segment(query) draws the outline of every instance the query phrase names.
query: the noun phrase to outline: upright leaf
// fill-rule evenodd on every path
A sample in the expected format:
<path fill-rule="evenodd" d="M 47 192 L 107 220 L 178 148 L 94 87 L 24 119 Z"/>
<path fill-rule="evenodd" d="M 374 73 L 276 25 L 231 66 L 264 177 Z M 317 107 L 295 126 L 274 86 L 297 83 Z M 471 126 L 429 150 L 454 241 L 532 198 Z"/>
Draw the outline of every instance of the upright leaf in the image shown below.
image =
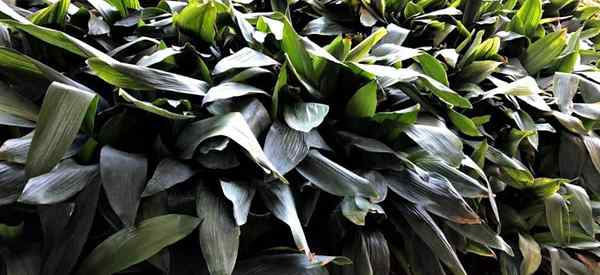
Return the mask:
<path fill-rule="evenodd" d="M 38 123 L 27 157 L 26 169 L 28 177 L 34 177 L 49 171 L 57 164 L 74 141 L 84 119 L 87 110 L 95 95 L 81 89 L 56 82 L 53 82 L 48 88 L 46 95 L 43 102 Z"/>

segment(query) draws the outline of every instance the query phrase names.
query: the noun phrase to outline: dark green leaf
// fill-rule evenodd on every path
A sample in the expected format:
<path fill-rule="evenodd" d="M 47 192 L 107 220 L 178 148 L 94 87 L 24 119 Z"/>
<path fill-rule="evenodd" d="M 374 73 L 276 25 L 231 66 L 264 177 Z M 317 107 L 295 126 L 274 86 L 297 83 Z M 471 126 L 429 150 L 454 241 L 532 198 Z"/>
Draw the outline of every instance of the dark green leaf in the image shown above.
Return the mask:
<path fill-rule="evenodd" d="M 296 167 L 299 173 L 322 190 L 338 196 L 353 196 L 357 195 L 374 198 L 376 199 L 379 195 L 365 178 L 361 177 L 349 170 L 327 158 L 315 150 L 311 150 L 304 160 Z"/>
<path fill-rule="evenodd" d="M 34 177 L 50 171 L 59 161 L 68 150 L 75 138 L 84 119 L 87 110 L 95 95 L 81 89 L 56 82 L 53 82 L 49 87 L 40 112 L 38 124 L 35 131 L 27 157 L 26 169 L 28 177 Z"/>
<path fill-rule="evenodd" d="M 199 228 L 199 240 L 203 256 L 207 264 L 210 274 L 217 275 L 231 275 L 237 258 L 240 234 L 240 228 L 236 223 L 233 214 L 232 207 L 227 203 L 227 199 L 217 191 L 213 183 L 211 187 L 208 182 L 198 182 L 196 193 L 196 211 L 198 216 L 202 221 Z"/>
<path fill-rule="evenodd" d="M 86 187 L 86 185 L 95 180 L 98 176 L 98 165 L 93 165 L 83 166 L 70 159 L 60 163 L 56 168 L 49 172 L 29 179 L 19 199 L 19 202 L 30 204 L 53 204 L 66 200 Z"/>
<path fill-rule="evenodd" d="M 275 167 L 280 173 L 285 174 L 293 169 L 305 158 L 309 151 L 309 147 L 305 139 L 305 133 L 292 129 L 284 124 L 277 122 L 272 124 L 265 141 L 264 152 L 268 159 L 272 160 Z"/>
<path fill-rule="evenodd" d="M 148 165 L 146 157 L 121 151 L 105 145 L 100 152 L 100 174 L 103 186 L 110 204 L 114 212 L 118 216 L 125 227 L 134 226 L 142 192 L 146 183 L 146 177 Z"/>
<path fill-rule="evenodd" d="M 192 177 L 196 172 L 191 166 L 178 160 L 171 158 L 166 158 L 161 160 L 151 178 L 148 182 L 142 194 L 142 197 L 150 196 L 163 191 L 175 185 L 185 181 Z"/>
<path fill-rule="evenodd" d="M 241 114 L 236 112 L 224 115 L 212 117 L 189 124 L 183 129 L 176 142 L 176 148 L 181 152 L 180 156 L 186 159 L 192 158 L 194 152 L 199 145 L 205 140 L 213 137 L 222 136 L 228 137 L 243 147 L 253 160 L 266 171 L 281 179 L 282 181 L 287 182 L 280 172 L 273 166 L 262 150 L 259 143 Z"/>
<path fill-rule="evenodd" d="M 112 235 L 95 248 L 84 260 L 76 274 L 83 275 L 109 275 L 117 272 L 137 263 L 144 261 L 165 247 L 174 243 L 188 235 L 200 224 L 201 220 L 192 216 L 170 214 L 145 220 L 135 227 L 126 228 Z"/>
<path fill-rule="evenodd" d="M 329 111 L 329 106 L 324 104 L 310 102 L 306 103 L 295 103 L 291 105 L 286 105 L 283 110 L 283 117 L 288 126 L 293 129 L 299 131 L 304 132 L 308 132 L 312 129 L 318 127 L 323 121 L 327 115 Z"/>

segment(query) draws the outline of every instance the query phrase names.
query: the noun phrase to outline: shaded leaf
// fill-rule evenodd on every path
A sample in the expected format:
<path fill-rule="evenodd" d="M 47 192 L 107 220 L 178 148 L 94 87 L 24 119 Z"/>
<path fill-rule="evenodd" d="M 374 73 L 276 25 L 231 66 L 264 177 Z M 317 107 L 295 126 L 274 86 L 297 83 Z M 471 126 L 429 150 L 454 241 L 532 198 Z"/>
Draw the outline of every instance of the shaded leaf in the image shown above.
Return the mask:
<path fill-rule="evenodd" d="M 117 272 L 137 263 L 144 261 L 165 247 L 174 243 L 188 235 L 200 224 L 201 220 L 192 216 L 170 214 L 145 220 L 133 228 L 125 228 L 112 235 L 95 248 L 83 261 L 76 274 L 97 275 L 109 275 Z"/>

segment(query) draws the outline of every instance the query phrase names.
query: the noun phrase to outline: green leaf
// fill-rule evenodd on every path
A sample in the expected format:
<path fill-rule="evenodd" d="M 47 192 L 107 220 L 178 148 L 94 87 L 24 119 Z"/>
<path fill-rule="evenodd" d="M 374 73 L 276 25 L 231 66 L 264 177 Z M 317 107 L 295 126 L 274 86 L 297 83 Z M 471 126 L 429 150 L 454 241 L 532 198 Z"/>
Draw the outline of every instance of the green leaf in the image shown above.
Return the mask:
<path fill-rule="evenodd" d="M 372 81 L 367 84 L 363 86 L 351 97 L 346 106 L 346 115 L 350 117 L 354 117 L 358 118 L 363 117 L 372 117 L 375 113 L 377 105 L 377 91 L 378 87 L 376 81 Z"/>
<path fill-rule="evenodd" d="M 277 80 L 273 88 L 271 107 L 271 117 L 274 119 L 278 118 L 279 114 L 280 107 L 279 98 L 280 91 L 287 85 L 288 79 L 287 66 L 288 68 L 288 62 L 285 62 L 280 69 L 277 79 Z"/>
<path fill-rule="evenodd" d="M 382 214 L 384 213 L 383 209 L 379 206 L 362 197 L 344 197 L 340 207 L 343 215 L 345 217 L 354 224 L 364 226 L 365 224 L 365 219 L 368 213 L 378 213 Z"/>
<path fill-rule="evenodd" d="M 483 223 L 479 224 L 458 224 L 450 222 L 445 223 L 453 229 L 465 237 L 483 245 L 500 250 L 511 256 L 514 256 L 514 253 L 512 249 L 509 244 L 505 242 L 503 238 L 496 232 L 491 229 L 488 225 Z"/>
<path fill-rule="evenodd" d="M 105 240 L 92 251 L 90 255 L 85 258 L 76 274 L 81 275 L 110 275 L 147 259 L 158 252 L 163 248 L 175 243 L 189 234 L 200 224 L 201 220 L 192 216 L 170 214 L 145 220 L 135 227 L 122 229 Z"/>
<path fill-rule="evenodd" d="M 536 82 L 534 78 L 528 76 L 523 78 L 522 78 L 506 84 L 507 85 L 501 85 L 496 88 L 489 90 L 485 92 L 484 98 L 490 98 L 497 95 L 503 95 L 520 96 L 522 97 L 535 95 L 541 91 Z"/>
<path fill-rule="evenodd" d="M 280 122 L 276 122 L 272 124 L 265 141 L 264 148 L 265 155 L 271 160 L 278 171 L 284 175 L 293 169 L 305 158 L 309 151 L 309 147 L 305 140 L 305 135 L 303 132 L 297 131 Z"/>
<path fill-rule="evenodd" d="M 466 116 L 451 109 L 448 111 L 448 115 L 453 124 L 463 133 L 469 136 L 475 136 L 473 137 L 481 136 L 481 134 L 477 126 L 471 119 Z"/>
<path fill-rule="evenodd" d="M 456 189 L 463 197 L 476 198 L 484 197 L 488 196 L 488 192 L 487 188 L 474 178 L 456 168 L 449 165 L 442 159 L 428 153 L 422 153 L 415 156 L 408 157 L 418 166 L 428 171 L 437 173 L 449 180 Z"/>
<path fill-rule="evenodd" d="M 384 28 L 379 28 L 360 43 L 353 48 L 351 50 L 347 55 L 346 60 L 352 62 L 359 62 L 368 55 L 371 50 L 383 37 L 387 35 L 387 30 Z"/>
<path fill-rule="evenodd" d="M 546 218 L 547 224 L 549 228 L 553 238 L 557 242 L 562 244 L 568 242 L 568 237 L 565 226 L 565 223 L 568 219 L 568 207 L 563 197 L 560 194 L 556 193 L 544 199 Z"/>
<path fill-rule="evenodd" d="M 502 64 L 501 62 L 485 60 L 486 61 L 475 61 L 471 63 L 464 67 L 461 71 L 460 78 L 470 81 L 474 83 L 479 83 L 489 77 L 492 73 L 496 71 L 498 67 Z"/>
<path fill-rule="evenodd" d="M 511 30 L 515 32 L 529 37 L 533 39 L 536 35 L 536 31 L 540 24 L 540 21 L 542 17 L 542 0 L 525 0 L 513 18 L 512 18 L 510 26 Z"/>
<path fill-rule="evenodd" d="M 103 187 L 110 205 L 125 227 L 133 226 L 136 219 L 141 196 L 146 182 L 146 177 L 148 165 L 148 161 L 146 157 L 142 155 L 129 153 L 115 149 L 109 146 L 104 146 L 100 153 L 100 174 Z"/>
<path fill-rule="evenodd" d="M 6 112 L 19 117 L 32 121 L 37 121 L 40 108 L 35 103 L 13 90 L 7 85 L 1 82 L 0 83 L 0 111 Z"/>
<path fill-rule="evenodd" d="M 440 175 L 435 173 L 430 173 L 415 167 L 411 169 L 407 168 L 402 171 L 387 172 L 383 174 L 390 189 L 403 198 L 419 206 L 434 214 L 457 223 L 464 224 L 477 224 L 481 222 L 480 218 L 471 208 L 447 179 Z"/>
<path fill-rule="evenodd" d="M 335 36 L 351 32 L 352 29 L 338 23 L 330 18 L 326 16 L 322 16 L 312 20 L 308 22 L 302 31 L 303 35 L 320 35 Z"/>
<path fill-rule="evenodd" d="M 583 187 L 571 184 L 564 184 L 565 188 L 567 189 L 570 196 L 571 196 L 569 200 L 571 204 L 574 214 L 578 221 L 578 222 L 588 235 L 593 236 L 594 234 L 594 219 L 592 213 L 592 208 L 589 196 L 588 195 Z"/>
<path fill-rule="evenodd" d="M 301 37 L 297 34 L 288 18 L 282 15 L 284 27 L 283 28 L 283 38 L 281 43 L 283 51 L 288 55 L 290 61 L 290 65 L 295 69 L 300 76 L 308 80 L 309 84 L 314 84 L 318 78 L 314 71 L 313 62 L 301 39 Z"/>
<path fill-rule="evenodd" d="M 6 20 L 0 19 L 0 23 L 27 33 L 49 44 L 59 47 L 82 57 L 87 58 L 93 57 L 95 56 L 104 60 L 113 60 L 111 57 L 99 50 L 63 32 L 35 25 L 28 22 L 18 22 L 14 20 Z"/>
<path fill-rule="evenodd" d="M 200 181 L 197 186 L 196 193 L 196 213 L 202 222 L 199 228 L 199 241 L 203 257 L 207 263 L 208 269 L 211 275 L 231 275 L 237 258 L 239 244 L 240 232 L 240 228 L 236 224 L 231 207 L 220 192 L 216 192 L 214 184 Z"/>
<path fill-rule="evenodd" d="M 214 43 L 216 33 L 217 5 L 214 1 L 191 1 L 186 7 L 177 14 L 173 16 L 173 21 L 177 27 L 185 32 L 191 33 L 208 43 Z"/>
<path fill-rule="evenodd" d="M 343 257 L 321 256 L 317 255 L 313 261 L 301 254 L 281 254 L 277 255 L 265 255 L 252 258 L 242 261 L 237 265 L 233 275 L 262 275 L 295 274 L 325 275 L 330 274 L 324 266 L 331 262 L 342 265 L 346 265 L 351 263 L 349 259 Z"/>
<path fill-rule="evenodd" d="M 189 165 L 173 158 L 163 158 L 158 164 L 151 178 L 148 182 L 142 194 L 142 197 L 151 196 L 163 191 L 175 185 L 183 182 L 189 179 L 197 172 Z"/>
<path fill-rule="evenodd" d="M 421 67 L 425 74 L 431 77 L 441 83 L 447 86 L 449 85 L 448 78 L 444 66 L 434 57 L 426 53 L 422 53 L 420 56 L 414 57 L 415 61 L 419 63 Z"/>
<path fill-rule="evenodd" d="M 2 68 L 8 72 L 18 72 L 30 77 L 37 76 L 35 77 L 44 78 L 50 81 L 54 81 L 69 85 L 86 91 L 92 92 L 90 89 L 66 76 L 46 65 L 30 57 L 8 48 L 0 47 L 0 68 Z"/>
<path fill-rule="evenodd" d="M 315 150 L 311 150 L 307 156 L 296 168 L 299 173 L 313 184 L 322 190 L 338 196 L 363 196 L 377 199 L 379 195 L 365 178 L 361 177 L 349 170 L 327 158 Z"/>
<path fill-rule="evenodd" d="M 10 204 L 17 201 L 18 197 L 20 196 L 21 192 L 27 181 L 25 175 L 25 171 L 23 166 L 18 164 L 14 164 L 7 162 L 0 162 L 0 205 L 5 205 Z"/>
<path fill-rule="evenodd" d="M 28 177 L 34 177 L 45 173 L 51 170 L 60 160 L 74 141 L 78 131 L 81 126 L 90 103 L 94 100 L 95 95 L 75 87 L 62 84 L 54 81 L 48 88 L 46 95 L 42 104 L 37 127 L 28 152 L 27 159 L 26 169 Z"/>
<path fill-rule="evenodd" d="M 171 112 L 165 109 L 159 107 L 149 102 L 142 101 L 137 99 L 126 92 L 122 89 L 119 89 L 119 95 L 128 102 L 132 103 L 136 108 L 155 114 L 159 116 L 174 120 L 182 120 L 191 119 L 195 117 L 195 116 L 188 114 L 180 114 Z"/>
<path fill-rule="evenodd" d="M 32 22 L 37 25 L 55 25 L 59 26 L 64 27 L 65 23 L 65 20 L 69 6 L 71 2 L 70 0 L 60 0 L 54 3 L 43 9 L 39 10 L 33 14 L 30 18 Z"/>
<path fill-rule="evenodd" d="M 567 31 L 564 29 L 549 34 L 538 40 L 529 46 L 522 60 L 524 66 L 530 74 L 536 74 L 546 66 L 552 63 L 561 53 L 567 44 L 566 37 Z M 540 1 L 538 0 L 527 0 L 528 2 L 535 1 Z"/>
<path fill-rule="evenodd" d="M 262 188 L 259 189 L 259 193 L 262 198 L 265 205 L 275 217 L 284 222 L 289 226 L 293 236 L 294 241 L 298 250 L 303 251 L 308 258 L 312 257 L 308 243 L 298 216 L 293 196 L 289 185 L 284 185 L 277 182 L 272 182 Z"/>
<path fill-rule="evenodd" d="M 311 102 L 306 103 L 302 102 L 298 103 L 294 103 L 290 105 L 285 105 L 283 112 L 283 117 L 288 126 L 293 129 L 299 131 L 304 132 L 308 132 L 314 128 L 318 127 L 324 120 L 327 115 L 329 111 L 329 106 L 324 104 Z"/>
<path fill-rule="evenodd" d="M 78 194 L 70 204 L 57 204 L 46 206 L 38 206 L 42 228 L 48 228 L 45 232 L 45 242 L 48 246 L 46 249 L 50 252 L 44 261 L 41 273 L 54 275 L 65 274 L 70 274 L 72 270 L 79 261 L 82 252 L 90 233 L 95 216 L 100 195 L 101 184 L 96 176 L 94 180 L 87 184 L 85 188 Z M 62 220 L 64 216 L 65 223 L 69 218 L 69 223 L 63 225 L 57 220 Z M 58 231 L 55 236 L 48 236 L 53 234 L 46 233 L 54 230 Z"/>
<path fill-rule="evenodd" d="M 206 82 L 181 75 L 175 74 L 168 72 L 151 68 L 134 65 L 118 62 L 114 62 L 108 63 L 97 57 L 94 57 L 87 60 L 86 62 L 95 75 L 114 86 L 127 89 L 146 91 L 162 90 L 200 96 L 204 96 L 208 86 Z"/>
<path fill-rule="evenodd" d="M 443 126 L 439 127 L 422 124 L 414 124 L 407 128 L 405 132 L 415 143 L 430 153 L 441 158 L 452 166 L 458 166 L 464 157 L 462 150 L 463 146 L 459 138 L 452 132 Z"/>
<path fill-rule="evenodd" d="M 128 9 L 139 9 L 141 6 L 139 2 L 139 0 L 107 0 L 110 4 L 118 10 L 123 17 L 127 16 L 129 13 Z"/>
<path fill-rule="evenodd" d="M 523 257 L 520 267 L 520 274 L 527 275 L 534 274 L 539 267 L 542 259 L 540 246 L 538 244 L 531 236 L 527 235 L 523 235 L 519 234 L 519 248 Z"/>
<path fill-rule="evenodd" d="M 48 173 L 37 176 L 29 179 L 19 198 L 19 202 L 30 204 L 52 204 L 64 201 L 68 199 L 86 187 L 86 185 L 95 180 L 98 175 L 98 165 L 89 165 L 85 166 L 77 164 L 74 160 L 69 159 L 62 162 L 54 169 Z"/>
<path fill-rule="evenodd" d="M 259 95 L 261 94 L 266 95 L 266 92 L 251 85 L 234 82 L 226 82 L 210 88 L 203 99 L 202 104 L 204 105 L 213 102 L 227 99 L 236 97 L 240 97 L 250 95 Z"/>
<path fill-rule="evenodd" d="M 406 202 L 399 201 L 392 203 L 402 214 L 412 229 L 420 238 L 445 265 L 456 275 L 465 275 L 467 274 L 453 248 L 442 231 L 429 214 L 422 208 Z"/>
<path fill-rule="evenodd" d="M 216 64 L 214 68 L 212 73 L 216 75 L 221 74 L 230 70 L 233 69 L 270 66 L 279 65 L 279 62 L 262 53 L 247 47 L 246 47 L 238 51 L 237 52 L 222 59 Z"/>
<path fill-rule="evenodd" d="M 246 223 L 252 201 L 256 193 L 256 188 L 251 183 L 234 181 L 228 181 L 220 180 L 221 188 L 225 196 L 233 205 L 233 215 L 238 226 L 242 226 Z"/>
<path fill-rule="evenodd" d="M 191 159 L 197 147 L 204 141 L 210 138 L 218 136 L 224 136 L 231 139 L 245 149 L 252 159 L 267 172 L 272 174 L 285 182 L 287 182 L 281 173 L 277 171 L 273 165 L 265 155 L 259 143 L 241 114 L 236 112 L 226 114 L 209 118 L 188 124 L 182 131 L 178 137 L 174 147 L 180 151 L 179 156 L 185 159 Z"/>

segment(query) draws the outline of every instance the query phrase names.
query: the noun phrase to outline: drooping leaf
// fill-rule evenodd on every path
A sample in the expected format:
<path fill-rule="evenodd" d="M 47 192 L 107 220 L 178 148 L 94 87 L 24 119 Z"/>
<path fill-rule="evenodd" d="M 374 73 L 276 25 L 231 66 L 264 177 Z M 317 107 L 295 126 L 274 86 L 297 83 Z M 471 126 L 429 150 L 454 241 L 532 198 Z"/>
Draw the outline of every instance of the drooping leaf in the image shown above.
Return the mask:
<path fill-rule="evenodd" d="M 133 154 L 118 150 L 108 146 L 104 146 L 100 153 L 100 177 L 110 205 L 125 227 L 134 226 L 141 197 L 146 181 L 146 177 L 148 165 L 146 157 L 142 155 Z"/>
<path fill-rule="evenodd" d="M 305 139 L 305 133 L 293 129 L 282 123 L 276 122 L 272 124 L 265 141 L 264 152 L 268 159 L 272 160 L 275 167 L 280 173 L 285 174 L 293 169 L 305 158 L 309 151 L 309 147 Z"/>
<path fill-rule="evenodd" d="M 60 234 L 57 238 L 45 259 L 42 269 L 42 274 L 69 274 L 79 260 L 90 231 L 92 227 L 100 192 L 100 182 L 97 176 L 92 182 L 88 183 L 82 191 L 74 198 L 75 206 L 69 221 L 64 228 L 59 229 Z M 58 226 L 53 216 L 49 216 L 47 221 L 54 226 Z M 48 206 L 49 207 L 62 207 L 60 204 Z"/>
<path fill-rule="evenodd" d="M 209 89 L 205 96 L 203 100 L 203 104 L 205 104 L 221 100 L 249 95 L 266 94 L 264 91 L 253 86 L 245 84 L 234 82 L 226 82 L 213 87 Z"/>
<path fill-rule="evenodd" d="M 432 154 L 440 157 L 451 165 L 456 166 L 461 163 L 464 156 L 462 152 L 462 143 L 456 135 L 444 127 L 438 127 L 421 124 L 413 124 L 404 132 L 417 144 Z"/>
<path fill-rule="evenodd" d="M 568 219 L 568 210 L 566 202 L 560 194 L 556 193 L 544 199 L 545 210 L 547 223 L 554 240 L 560 243 L 564 243 L 567 242 L 567 234 L 565 226 L 564 221 Z"/>
<path fill-rule="evenodd" d="M 403 171 L 384 173 L 390 189 L 405 199 L 443 218 L 462 224 L 476 224 L 482 222 L 478 216 L 464 200 L 447 179 L 438 174 L 432 173 L 427 173 L 422 170 L 403 169 Z"/>
<path fill-rule="evenodd" d="M 262 188 L 259 189 L 259 193 L 262 198 L 265 205 L 272 213 L 275 217 L 284 222 L 289 226 L 296 245 L 299 250 L 304 252 L 307 257 L 312 257 L 309 246 L 297 213 L 295 204 L 290 187 L 288 185 L 284 185 L 277 182 L 273 182 Z"/>
<path fill-rule="evenodd" d="M 592 213 L 592 208 L 590 203 L 590 199 L 584 188 L 576 185 L 570 184 L 565 184 L 565 186 L 572 198 L 570 201 L 572 206 L 573 212 L 579 223 L 588 235 L 592 236 L 594 231 L 593 229 L 594 221 Z"/>
<path fill-rule="evenodd" d="M 542 259 L 540 246 L 538 244 L 531 236 L 519 234 L 519 248 L 523 257 L 523 261 L 521 262 L 520 269 L 521 274 L 530 275 L 536 272 L 540 265 Z"/>
<path fill-rule="evenodd" d="M 161 160 L 149 181 L 148 181 L 142 194 L 142 197 L 150 196 L 163 191 L 175 185 L 185 181 L 192 177 L 196 172 L 191 166 L 173 158 L 166 158 Z"/>
<path fill-rule="evenodd" d="M 256 192 L 256 188 L 249 183 L 233 181 L 225 181 L 221 180 L 220 182 L 223 193 L 226 198 L 232 202 L 233 206 L 233 214 L 236 222 L 239 227 L 245 224 L 249 213 L 251 204 Z"/>
<path fill-rule="evenodd" d="M 119 89 L 119 95 L 128 102 L 132 103 L 135 107 L 149 112 L 165 118 L 176 120 L 182 120 L 194 118 L 194 115 L 182 114 L 174 113 L 162 108 L 155 105 L 149 102 L 145 102 L 137 99 L 121 89 Z"/>
<path fill-rule="evenodd" d="M 6 205 L 15 202 L 18 198 L 27 181 L 25 175 L 24 167 L 20 165 L 16 164 L 12 164 L 7 162 L 0 162 L 0 205 Z"/>
<path fill-rule="evenodd" d="M 93 73 L 105 81 L 117 87 L 135 90 L 146 91 L 163 90 L 199 96 L 204 96 L 209 86 L 206 82 L 185 76 L 151 68 L 113 61 L 109 63 L 102 59 L 97 57 L 92 57 L 86 61 Z"/>
<path fill-rule="evenodd" d="M 454 274 L 466 274 L 466 273 L 455 252 L 451 245 L 442 231 L 429 214 L 423 209 L 408 202 L 397 202 L 393 204 L 402 214 L 414 231 L 421 239 L 432 251 L 438 258 L 452 270 Z"/>
<path fill-rule="evenodd" d="M 277 61 L 262 53 L 247 47 L 246 47 L 220 60 L 215 66 L 212 73 L 216 75 L 226 72 L 232 69 L 259 67 L 270 66 L 279 64 Z"/>
<path fill-rule="evenodd" d="M 64 201 L 83 189 L 98 177 L 98 165 L 79 165 L 74 160 L 69 159 L 62 162 L 54 169 L 48 173 L 37 176 L 29 179 L 19 199 L 19 202 L 30 204 L 52 204 Z"/>
<path fill-rule="evenodd" d="M 299 131 L 304 132 L 308 132 L 312 129 L 318 127 L 323 121 L 327 115 L 329 111 L 329 106 L 324 104 L 318 103 L 309 102 L 307 103 L 295 103 L 291 105 L 286 105 L 283 110 L 283 117 L 288 126 L 293 129 Z"/>
<path fill-rule="evenodd" d="M 198 216 L 202 221 L 199 228 L 199 238 L 202 254 L 207 264 L 210 274 L 215 275 L 227 275 L 232 274 L 237 258 L 240 234 L 240 228 L 236 223 L 233 214 L 232 208 L 227 202 L 225 197 L 215 190 L 215 186 L 210 186 L 208 182 L 199 182 L 197 186 L 196 195 L 196 211 Z"/>
<path fill-rule="evenodd" d="M 283 181 L 287 182 L 280 172 L 277 170 L 265 155 L 256 138 L 240 113 L 235 112 L 224 115 L 217 116 L 202 120 L 189 124 L 183 129 L 176 142 L 175 147 L 181 152 L 180 156 L 185 159 L 191 159 L 197 147 L 205 140 L 213 137 L 222 136 L 228 137 L 244 148 L 253 160 L 267 172 L 272 173 Z"/>
<path fill-rule="evenodd" d="M 133 228 L 125 228 L 112 235 L 95 248 L 83 261 L 76 274 L 83 275 L 110 275 L 149 258 L 163 248 L 176 242 L 188 235 L 200 224 L 201 220 L 192 216 L 169 214 L 145 220 Z"/>
<path fill-rule="evenodd" d="M 339 196 L 351 196 L 360 195 L 366 197 L 378 198 L 378 194 L 365 178 L 361 177 L 349 170 L 327 158 L 315 150 L 311 150 L 304 160 L 296 167 L 297 171 L 311 182 L 324 191 Z"/>
<path fill-rule="evenodd" d="M 316 261 L 311 261 L 301 254 L 281 254 L 279 255 L 268 255 L 251 258 L 245 261 L 241 261 L 234 271 L 233 275 L 273 275 L 285 273 L 292 275 L 325 275 L 329 274 L 323 266 L 331 262 L 342 265 L 350 264 L 350 262 L 347 258 L 326 256 L 316 256 Z"/>

